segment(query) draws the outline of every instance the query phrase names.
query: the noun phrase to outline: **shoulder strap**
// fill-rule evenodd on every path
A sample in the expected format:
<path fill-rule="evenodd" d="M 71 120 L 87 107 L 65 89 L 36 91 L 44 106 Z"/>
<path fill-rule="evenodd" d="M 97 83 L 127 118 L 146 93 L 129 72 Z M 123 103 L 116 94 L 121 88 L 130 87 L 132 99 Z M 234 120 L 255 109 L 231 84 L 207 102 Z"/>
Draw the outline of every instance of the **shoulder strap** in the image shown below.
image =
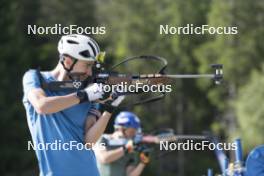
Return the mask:
<path fill-rule="evenodd" d="M 45 82 L 46 83 L 40 71 L 40 68 L 39 68 L 35 70 L 37 71 L 36 72 L 40 83 L 41 88 L 45 88 L 45 84 L 46 86 Z"/>
<path fill-rule="evenodd" d="M 80 82 L 75 84 L 79 84 L 79 86 L 78 88 L 74 87 L 74 82 L 72 81 L 58 81 L 46 82 L 46 81 L 42 75 L 40 71 L 40 68 L 39 68 L 35 70 L 37 71 L 36 72 L 40 82 L 41 88 L 45 90 L 56 91 L 63 91 L 68 90 L 75 91 L 83 89 L 87 85 L 86 81 L 78 81 Z"/>
<path fill-rule="evenodd" d="M 40 68 L 39 68 L 37 70 L 36 68 L 37 75 L 40 83 L 41 89 L 43 84 L 44 79 L 41 74 L 40 72 Z"/>

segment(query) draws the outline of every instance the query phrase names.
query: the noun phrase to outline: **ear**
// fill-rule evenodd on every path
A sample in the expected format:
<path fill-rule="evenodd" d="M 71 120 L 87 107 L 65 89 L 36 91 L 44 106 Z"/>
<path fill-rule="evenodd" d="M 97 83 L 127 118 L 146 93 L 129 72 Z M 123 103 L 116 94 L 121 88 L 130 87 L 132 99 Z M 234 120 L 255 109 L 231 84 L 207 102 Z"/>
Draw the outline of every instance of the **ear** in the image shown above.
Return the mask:
<path fill-rule="evenodd" d="M 68 56 L 64 56 L 64 65 L 68 68 L 70 68 L 73 63 L 72 59 Z"/>

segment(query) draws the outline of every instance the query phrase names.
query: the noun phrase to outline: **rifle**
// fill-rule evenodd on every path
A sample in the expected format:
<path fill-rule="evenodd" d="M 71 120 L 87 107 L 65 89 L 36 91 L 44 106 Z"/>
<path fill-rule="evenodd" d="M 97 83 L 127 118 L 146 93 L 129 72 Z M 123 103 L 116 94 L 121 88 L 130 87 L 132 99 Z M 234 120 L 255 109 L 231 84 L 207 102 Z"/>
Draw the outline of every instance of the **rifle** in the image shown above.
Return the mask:
<path fill-rule="evenodd" d="M 159 84 L 166 84 L 173 81 L 175 79 L 197 78 L 210 78 L 214 80 L 216 84 L 220 84 L 223 77 L 223 65 L 219 64 L 212 64 L 211 67 L 215 70 L 214 74 L 165 74 L 165 68 L 166 70 L 168 64 L 167 60 L 161 57 L 157 56 L 152 56 L 146 55 L 144 56 L 137 56 L 128 58 L 117 64 L 113 66 L 110 70 L 114 70 L 115 69 L 119 66 L 125 64 L 125 63 L 130 61 L 139 59 L 152 60 L 156 60 L 161 62 L 162 66 L 158 73 L 154 74 L 148 74 L 136 75 L 138 74 L 131 75 L 115 73 L 112 72 L 108 73 L 100 73 L 100 71 L 99 70 L 99 74 L 95 75 L 95 82 L 103 83 L 111 85 L 116 84 L 118 84 L 122 82 L 125 82 L 129 84 L 135 84 L 136 82 L 140 82 L 144 84 L 150 84 L 148 85 Z"/>
<path fill-rule="evenodd" d="M 96 61 L 93 68 L 93 75 L 84 80 L 85 81 L 80 80 L 80 73 L 71 73 L 70 75 L 71 81 L 55 81 L 47 83 L 40 78 L 41 85 L 43 89 L 54 91 L 68 90 L 75 91 L 83 89 L 88 85 L 92 83 L 101 83 L 105 85 L 115 85 L 123 83 L 127 85 L 133 85 L 137 84 L 148 85 L 164 85 L 172 83 L 175 79 L 190 79 L 205 78 L 214 80 L 215 84 L 221 84 L 223 77 L 223 65 L 219 64 L 213 64 L 211 65 L 213 72 L 209 74 L 165 74 L 165 71 L 168 65 L 168 63 L 166 59 L 158 56 L 145 55 L 141 56 L 137 56 L 128 58 L 115 65 L 109 69 L 104 69 L 104 63 L 103 59 Z M 156 61 L 160 63 L 160 67 L 155 73 L 147 74 L 131 74 L 119 73 L 115 71 L 118 67 L 132 61 L 143 61 L 141 60 L 152 61 Z M 153 96 L 150 98 L 142 100 L 142 99 L 138 102 L 131 103 L 131 105 L 135 105 L 155 101 L 160 99 L 165 96 L 165 92 L 161 92 L 158 96 Z M 138 92 L 133 92 L 127 91 L 117 92 L 113 95 L 113 99 L 114 98 L 121 95 L 131 95 L 140 94 L 144 92 L 139 90 Z"/>
<path fill-rule="evenodd" d="M 172 129 L 166 129 L 154 135 L 150 134 L 145 134 L 147 135 L 142 134 L 138 134 L 134 137 L 133 141 L 134 145 L 138 147 L 138 146 L 143 145 L 160 144 L 160 142 L 166 142 L 164 141 L 171 142 L 176 142 L 182 140 L 205 140 L 210 139 L 210 137 L 206 135 L 176 135 Z M 120 147 L 126 145 L 129 140 L 130 139 L 121 138 L 119 139 L 115 139 L 109 140 L 106 144 L 107 147 L 114 148 Z"/>

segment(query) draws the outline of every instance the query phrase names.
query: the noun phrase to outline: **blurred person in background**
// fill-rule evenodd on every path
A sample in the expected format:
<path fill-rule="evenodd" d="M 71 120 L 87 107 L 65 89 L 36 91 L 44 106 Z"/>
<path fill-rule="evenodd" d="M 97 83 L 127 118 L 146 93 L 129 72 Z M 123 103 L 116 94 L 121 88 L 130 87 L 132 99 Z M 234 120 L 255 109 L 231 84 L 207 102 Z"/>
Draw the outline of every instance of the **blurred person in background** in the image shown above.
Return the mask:
<path fill-rule="evenodd" d="M 106 145 L 104 149 L 97 147 L 95 149 L 96 159 L 97 157 L 99 171 L 102 176 L 140 176 L 146 166 L 150 161 L 148 153 L 135 151 L 135 146 L 133 142 L 137 134 L 141 131 L 141 127 L 139 118 L 132 112 L 122 111 L 117 116 L 115 120 L 114 125 L 115 131 L 111 134 L 105 134 L 99 139 L 98 143 Z M 120 147 L 111 147 L 111 143 L 115 141 L 126 141 L 125 144 Z"/>

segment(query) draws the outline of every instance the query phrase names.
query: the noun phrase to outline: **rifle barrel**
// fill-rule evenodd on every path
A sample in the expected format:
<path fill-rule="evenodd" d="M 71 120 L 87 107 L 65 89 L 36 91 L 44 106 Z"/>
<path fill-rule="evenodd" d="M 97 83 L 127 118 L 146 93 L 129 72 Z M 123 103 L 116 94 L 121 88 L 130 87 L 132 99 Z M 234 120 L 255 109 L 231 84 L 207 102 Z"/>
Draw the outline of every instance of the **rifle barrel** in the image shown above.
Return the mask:
<path fill-rule="evenodd" d="M 169 78 L 175 78 L 173 79 L 182 78 L 213 78 L 216 76 L 213 74 L 178 74 L 174 75 L 163 75 Z"/>
<path fill-rule="evenodd" d="M 208 136 L 200 135 L 176 135 L 174 136 L 176 140 L 190 140 L 188 139 L 197 140 L 203 140 L 208 139 Z"/>

